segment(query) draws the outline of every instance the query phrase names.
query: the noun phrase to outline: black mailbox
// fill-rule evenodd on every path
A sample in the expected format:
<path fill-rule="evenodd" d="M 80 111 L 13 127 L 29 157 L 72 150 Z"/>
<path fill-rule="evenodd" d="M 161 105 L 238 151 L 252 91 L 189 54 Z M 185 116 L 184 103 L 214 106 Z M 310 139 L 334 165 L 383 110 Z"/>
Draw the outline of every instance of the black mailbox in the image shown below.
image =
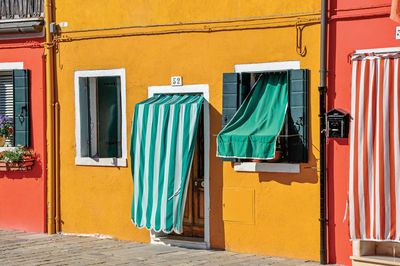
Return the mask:
<path fill-rule="evenodd" d="M 326 115 L 327 123 L 327 137 L 330 138 L 346 138 L 348 137 L 349 127 L 349 114 L 336 109 L 331 109 L 333 110 L 328 111 Z"/>

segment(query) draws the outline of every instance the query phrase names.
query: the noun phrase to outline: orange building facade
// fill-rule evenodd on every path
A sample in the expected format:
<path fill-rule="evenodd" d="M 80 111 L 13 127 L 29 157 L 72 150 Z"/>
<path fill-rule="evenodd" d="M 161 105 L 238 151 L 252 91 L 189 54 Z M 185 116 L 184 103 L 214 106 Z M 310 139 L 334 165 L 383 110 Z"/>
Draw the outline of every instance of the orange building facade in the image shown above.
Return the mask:
<path fill-rule="evenodd" d="M 99 1 L 95 3 L 56 1 L 55 18 L 60 31 L 53 37 L 57 45 L 55 59 L 57 92 L 60 109 L 60 223 L 62 232 L 111 235 L 119 239 L 146 242 L 175 242 L 167 236 L 160 236 L 145 229 L 138 229 L 130 222 L 133 187 L 129 152 L 134 105 L 157 93 L 201 93 L 205 99 L 202 130 L 203 135 L 202 146 L 205 155 L 198 165 L 204 174 L 192 183 L 194 198 L 191 207 L 194 214 L 191 221 L 203 231 L 196 243 L 183 241 L 183 245 L 218 248 L 232 251 L 319 260 L 319 174 L 317 170 L 319 155 L 317 147 L 319 142 L 318 106 L 319 32 L 319 1 L 310 0 L 297 4 L 287 1 L 236 1 L 232 2 L 216 1 L 197 3 L 182 1 L 168 3 L 160 2 L 122 1 Z M 216 136 L 222 129 L 224 73 L 257 73 L 271 71 L 286 71 L 293 69 L 305 69 L 309 70 L 307 106 L 309 118 L 305 122 L 308 128 L 307 161 L 303 163 L 230 163 L 216 157 Z M 82 129 L 88 126 L 83 109 L 93 115 L 101 109 L 90 109 L 81 103 L 82 91 L 101 86 L 102 77 L 118 77 L 121 105 L 121 154 L 114 158 L 98 158 L 83 148 L 85 141 Z M 182 86 L 171 86 L 172 76 L 182 77 Z M 91 150 L 102 147 L 92 145 Z M 193 229 L 192 236 L 196 236 L 197 231 Z M 78 7 L 80 16 L 76 16 Z"/>

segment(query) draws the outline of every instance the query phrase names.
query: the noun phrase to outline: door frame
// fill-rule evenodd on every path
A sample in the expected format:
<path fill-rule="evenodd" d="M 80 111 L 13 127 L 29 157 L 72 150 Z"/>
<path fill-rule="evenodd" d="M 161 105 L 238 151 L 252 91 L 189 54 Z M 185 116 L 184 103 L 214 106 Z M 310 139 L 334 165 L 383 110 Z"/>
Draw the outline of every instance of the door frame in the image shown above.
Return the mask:
<path fill-rule="evenodd" d="M 205 99 L 203 106 L 204 110 L 203 122 L 204 128 L 204 180 L 205 184 L 204 189 L 204 242 L 180 241 L 170 240 L 166 241 L 160 238 L 158 233 L 150 229 L 150 238 L 152 244 L 171 245 L 175 245 L 187 247 L 202 248 L 210 248 L 210 243 L 209 212 L 210 206 L 209 179 L 210 157 L 210 125 L 209 102 L 209 84 L 197 84 L 195 85 L 171 86 L 148 86 L 148 96 L 149 98 L 157 94 L 169 94 L 178 93 L 182 94 L 201 93 Z"/>

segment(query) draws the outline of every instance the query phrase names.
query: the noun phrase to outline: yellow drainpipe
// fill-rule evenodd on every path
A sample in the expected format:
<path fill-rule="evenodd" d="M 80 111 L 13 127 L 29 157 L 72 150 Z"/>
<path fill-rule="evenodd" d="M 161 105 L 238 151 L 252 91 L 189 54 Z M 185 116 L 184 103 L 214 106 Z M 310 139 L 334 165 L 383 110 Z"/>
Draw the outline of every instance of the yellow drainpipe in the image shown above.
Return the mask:
<path fill-rule="evenodd" d="M 55 121 L 54 129 L 55 137 L 54 139 L 55 143 L 54 149 L 55 151 L 55 170 L 54 168 L 55 176 L 55 231 L 60 233 L 61 229 L 60 205 L 60 165 L 59 167 L 60 159 L 60 151 L 59 149 L 60 145 L 59 138 L 60 134 L 59 113 L 60 108 L 59 106 L 58 97 L 56 97 L 56 101 L 54 105 Z"/>
<path fill-rule="evenodd" d="M 45 36 L 46 40 L 45 47 L 45 53 L 46 65 L 45 69 L 46 79 L 46 117 L 47 163 L 47 230 L 48 234 L 53 234 L 56 232 L 55 221 L 55 171 L 54 132 L 54 94 L 53 71 L 53 52 L 52 35 L 50 32 L 50 24 L 52 21 L 52 0 L 45 0 Z"/>

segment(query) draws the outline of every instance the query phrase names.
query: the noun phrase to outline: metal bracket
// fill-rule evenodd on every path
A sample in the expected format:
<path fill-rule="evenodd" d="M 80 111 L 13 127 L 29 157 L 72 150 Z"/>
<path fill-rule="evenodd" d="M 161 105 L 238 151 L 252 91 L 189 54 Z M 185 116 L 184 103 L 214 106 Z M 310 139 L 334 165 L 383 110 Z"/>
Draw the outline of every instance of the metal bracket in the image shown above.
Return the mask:
<path fill-rule="evenodd" d="M 25 118 L 24 113 L 24 109 L 26 113 L 27 109 L 26 106 L 23 106 L 21 109 L 21 111 L 19 115 L 18 114 L 18 118 L 21 124 L 24 122 Z"/>
<path fill-rule="evenodd" d="M 303 57 L 306 55 L 307 51 L 307 49 L 305 45 L 304 44 L 304 48 L 302 42 L 302 34 L 303 30 L 305 27 L 305 25 L 299 25 L 299 21 L 297 21 L 295 26 L 296 30 L 296 51 L 299 55 Z"/>
<path fill-rule="evenodd" d="M 54 22 L 50 23 L 49 32 L 50 30 L 50 32 L 53 36 L 58 34 L 59 31 L 58 26 L 55 22 Z"/>

